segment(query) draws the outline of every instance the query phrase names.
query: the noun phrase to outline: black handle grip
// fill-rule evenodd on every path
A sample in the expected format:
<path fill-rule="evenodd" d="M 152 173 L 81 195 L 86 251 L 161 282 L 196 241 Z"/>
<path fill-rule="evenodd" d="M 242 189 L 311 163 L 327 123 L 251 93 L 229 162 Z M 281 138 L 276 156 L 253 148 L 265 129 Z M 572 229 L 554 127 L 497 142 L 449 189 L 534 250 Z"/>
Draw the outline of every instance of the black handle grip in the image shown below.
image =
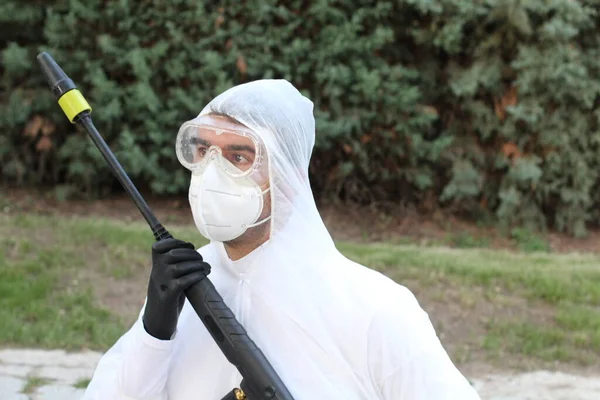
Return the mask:
<path fill-rule="evenodd" d="M 233 313 L 224 302 L 210 280 L 205 279 L 190 288 L 185 293 L 187 298 L 201 320 L 229 362 L 235 366 L 244 378 L 244 385 L 243 390 L 250 400 L 266 399 L 281 400 L 293 400 L 293 398 L 258 346 L 251 340 L 243 326 L 238 322 Z"/>

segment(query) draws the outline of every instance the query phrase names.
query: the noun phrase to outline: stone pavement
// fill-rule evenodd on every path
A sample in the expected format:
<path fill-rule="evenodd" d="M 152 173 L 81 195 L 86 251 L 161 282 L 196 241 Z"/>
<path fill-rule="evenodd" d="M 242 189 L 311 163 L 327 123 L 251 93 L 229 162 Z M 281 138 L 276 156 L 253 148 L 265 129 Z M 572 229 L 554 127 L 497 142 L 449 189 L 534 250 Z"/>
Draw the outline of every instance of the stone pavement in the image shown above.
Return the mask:
<path fill-rule="evenodd" d="M 0 400 L 80 400 L 85 388 L 101 355 L 95 352 L 67 353 L 62 350 L 53 350 L 49 351 L 37 350 L 6 349 L 0 351 Z"/>
<path fill-rule="evenodd" d="M 0 351 L 0 400 L 80 400 L 87 384 L 101 355 L 95 352 L 67 353 L 62 350 L 43 351 L 45 350 L 7 349 Z M 482 400 L 600 400 L 600 377 L 587 377 L 544 371 L 538 371 L 532 373 L 501 375 L 493 375 L 471 379 Z"/>
<path fill-rule="evenodd" d="M 473 385 L 477 390 L 482 400 L 600 400 L 600 377 L 585 377 L 558 372 L 542 371 L 535 372 L 503 375 L 492 375 L 479 379 L 473 379 Z"/>

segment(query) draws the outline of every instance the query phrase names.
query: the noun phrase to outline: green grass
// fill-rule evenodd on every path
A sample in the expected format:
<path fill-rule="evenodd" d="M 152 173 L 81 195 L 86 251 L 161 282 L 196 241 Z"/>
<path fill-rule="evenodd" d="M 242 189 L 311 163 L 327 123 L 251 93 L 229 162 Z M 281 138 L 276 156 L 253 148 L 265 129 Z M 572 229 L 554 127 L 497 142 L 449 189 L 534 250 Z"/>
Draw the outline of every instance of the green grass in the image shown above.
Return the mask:
<path fill-rule="evenodd" d="M 86 378 L 83 378 L 79 380 L 72 386 L 79 389 L 86 389 L 88 386 L 91 380 Z"/>
<path fill-rule="evenodd" d="M 528 322 L 513 323 L 502 322 L 490 324 L 490 330 L 484 341 L 484 347 L 496 353 L 503 352 L 508 352 L 527 357 L 534 356 L 545 361 L 580 361 L 574 352 L 570 351 L 567 341 L 569 336 L 566 331 L 553 327 L 536 325 Z"/>
<path fill-rule="evenodd" d="M 28 376 L 24 387 L 21 392 L 25 394 L 29 394 L 33 393 L 36 389 L 50 382 L 51 381 L 47 379 L 34 376 Z"/>
<path fill-rule="evenodd" d="M 545 252 L 549 251 L 550 247 L 549 243 L 541 236 L 527 229 L 523 228 L 515 228 L 511 230 L 511 235 L 512 239 L 516 242 L 518 249 L 524 252 Z"/>
<path fill-rule="evenodd" d="M 467 312 L 475 312 L 484 301 L 509 311 L 485 316 L 480 324 L 483 334 L 476 347 L 493 358 L 519 356 L 538 360 L 589 363 L 600 356 L 600 256 L 593 254 L 551 254 L 538 242 L 524 234 L 520 240 L 529 244 L 520 252 L 498 251 L 482 248 L 486 243 L 465 235 L 453 238 L 454 244 L 465 248 L 423 247 L 407 244 L 362 244 L 339 242 L 337 247 L 349 258 L 382 272 L 401 283 L 418 287 L 439 310 L 452 301 Z M 153 237 L 145 223 L 21 214 L 0 216 L 0 322 L 0 345 L 21 346 L 106 349 L 126 330 L 126 324 L 109 311 L 97 306 L 93 294 L 98 287 L 149 273 L 149 250 Z M 183 227 L 169 227 L 172 235 L 200 246 L 205 243 L 193 226 Z M 468 361 L 474 344 L 458 341 L 454 353 L 460 361 Z M 520 309 L 513 309 L 513 300 L 522 305 Z"/>
<path fill-rule="evenodd" d="M 0 332 L 0 344 L 11 345 L 74 349 L 86 347 L 103 349 L 113 343 L 124 330 L 124 324 L 107 310 L 99 308 L 93 300 L 92 291 L 96 282 L 78 282 L 78 277 L 87 268 L 97 268 L 108 277 L 120 279 L 130 276 L 136 266 L 146 266 L 148 262 L 148 248 L 153 236 L 143 224 L 127 224 L 116 221 L 106 221 L 91 219 L 74 219 L 24 214 L 12 215 L 0 215 L 0 312 L 1 327 Z M 194 231 L 180 232 L 182 238 L 191 237 Z"/>
<path fill-rule="evenodd" d="M 571 304 L 560 306 L 554 316 L 554 324 L 537 324 L 527 321 L 511 322 L 503 321 L 490 323 L 488 333 L 482 345 L 492 354 L 498 356 L 504 353 L 515 354 L 526 357 L 532 357 L 549 362 L 559 362 L 592 365 L 596 363 L 600 354 L 600 311 L 586 307 Z"/>
<path fill-rule="evenodd" d="M 452 280 L 463 285 L 478 285 L 489 288 L 493 288 L 499 285 L 505 289 L 533 299 L 539 299 L 552 304 L 557 304 L 562 301 L 571 301 L 577 303 L 600 305 L 600 256 L 591 254 L 572 254 L 520 253 L 482 249 L 423 248 L 418 246 L 393 246 L 385 244 L 359 245 L 338 242 L 338 248 L 348 257 L 363 264 L 382 271 L 396 280 L 411 278 L 427 281 L 436 281 L 442 278 Z"/>
<path fill-rule="evenodd" d="M 486 248 L 489 246 L 490 242 L 489 238 L 485 237 L 476 237 L 469 233 L 465 232 L 461 232 L 449 235 L 447 235 L 446 242 L 449 246 L 459 248 Z"/>
<path fill-rule="evenodd" d="M 473 305 L 473 298 L 462 298 L 472 292 L 468 288 L 482 288 L 487 298 L 495 302 L 494 293 L 500 292 L 512 298 L 523 300 L 531 310 L 521 312 L 515 309 L 512 317 L 510 307 L 506 315 L 489 315 L 490 322 L 485 326 L 486 334 L 482 339 L 481 346 L 493 357 L 507 357 L 512 354 L 548 362 L 559 361 L 588 365 L 596 363 L 600 355 L 600 256 L 595 254 L 553 254 L 538 252 L 514 252 L 479 249 L 422 248 L 415 246 L 393 246 L 382 244 L 356 246 L 348 243 L 339 243 L 338 248 L 350 258 L 380 271 L 400 282 L 407 280 L 416 280 L 426 287 L 433 287 L 442 282 L 454 288 L 461 288 L 459 302 L 465 311 Z M 538 309 L 548 315 L 542 318 L 535 313 Z M 439 304 L 447 300 L 440 295 Z M 464 357 L 458 348 L 458 357 Z"/>
<path fill-rule="evenodd" d="M 94 306 L 89 288 L 78 291 L 62 290 L 60 281 L 68 278 L 70 265 L 81 262 L 81 255 L 67 249 L 42 249 L 22 250 L 15 239 L 5 239 L 0 246 L 0 319 L 3 323 L 3 327 L 0 331 L 0 343 L 32 346 L 72 348 L 84 346 L 88 344 L 104 344 L 114 339 L 115 335 L 122 327 L 109 313 Z"/>

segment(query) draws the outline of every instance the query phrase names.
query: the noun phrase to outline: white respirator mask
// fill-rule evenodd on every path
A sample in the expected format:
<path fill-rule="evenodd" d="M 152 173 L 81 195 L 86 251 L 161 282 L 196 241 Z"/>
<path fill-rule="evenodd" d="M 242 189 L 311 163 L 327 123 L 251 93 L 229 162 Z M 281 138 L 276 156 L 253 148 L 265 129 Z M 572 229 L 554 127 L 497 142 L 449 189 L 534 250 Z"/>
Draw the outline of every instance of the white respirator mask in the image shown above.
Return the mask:
<path fill-rule="evenodd" d="M 188 196 L 194 221 L 200 233 L 211 241 L 226 242 L 238 238 L 249 229 L 268 221 L 270 216 L 258 221 L 264 207 L 263 195 L 270 189 L 263 190 L 257 180 L 266 183 L 266 179 L 258 179 L 264 169 L 264 146 L 259 145 L 252 132 L 240 129 L 239 125 L 232 126 L 226 121 L 221 121 L 216 117 L 201 116 L 183 125 L 178 134 L 176 149 L 179 161 L 192 172 Z M 219 126 L 215 127 L 215 118 Z"/>
<path fill-rule="evenodd" d="M 215 162 L 211 162 L 202 175 L 192 174 L 189 192 L 189 200 L 195 224 L 202 235 L 208 239 L 220 242 L 226 242 L 238 238 L 250 228 L 268 221 L 271 216 L 258 221 L 264 206 L 263 196 L 269 189 L 262 191 L 259 185 L 249 177 L 233 178 L 217 166 Z"/>

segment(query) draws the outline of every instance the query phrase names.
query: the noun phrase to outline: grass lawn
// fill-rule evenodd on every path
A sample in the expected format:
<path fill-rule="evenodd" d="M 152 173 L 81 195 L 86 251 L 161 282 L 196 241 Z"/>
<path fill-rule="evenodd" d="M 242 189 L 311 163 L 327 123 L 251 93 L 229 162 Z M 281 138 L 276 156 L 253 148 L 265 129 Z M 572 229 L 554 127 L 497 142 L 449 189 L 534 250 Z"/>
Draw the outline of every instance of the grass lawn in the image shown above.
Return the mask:
<path fill-rule="evenodd" d="M 382 272 L 411 289 L 431 316 L 442 341 L 457 364 L 484 362 L 523 366 L 546 364 L 592 365 L 600 360 L 600 256 L 595 254 L 552 254 L 544 252 L 521 253 L 474 248 L 460 249 L 409 245 L 338 243 L 338 247 L 347 257 Z M 144 298 L 150 260 L 150 248 L 153 238 L 145 223 L 125 223 L 117 220 L 57 217 L 23 213 L 0 214 L 0 346 L 25 346 L 74 349 L 88 348 L 102 350 L 113 344 L 137 316 Z M 200 245 L 204 242 L 194 227 L 167 226 L 173 235 Z"/>

